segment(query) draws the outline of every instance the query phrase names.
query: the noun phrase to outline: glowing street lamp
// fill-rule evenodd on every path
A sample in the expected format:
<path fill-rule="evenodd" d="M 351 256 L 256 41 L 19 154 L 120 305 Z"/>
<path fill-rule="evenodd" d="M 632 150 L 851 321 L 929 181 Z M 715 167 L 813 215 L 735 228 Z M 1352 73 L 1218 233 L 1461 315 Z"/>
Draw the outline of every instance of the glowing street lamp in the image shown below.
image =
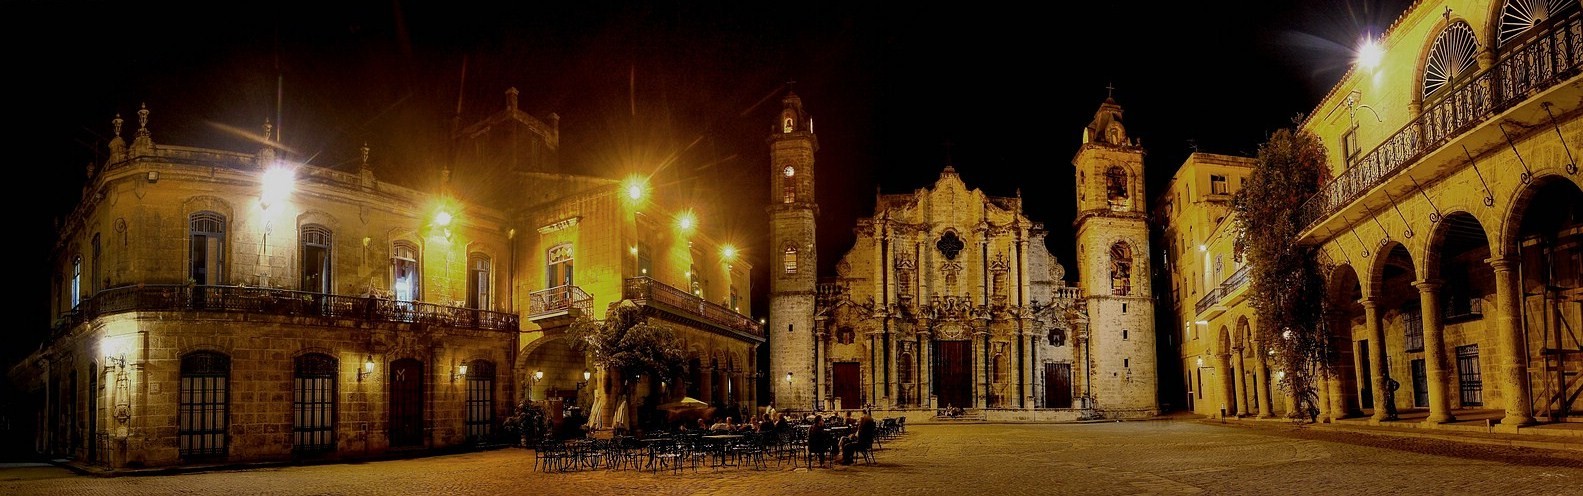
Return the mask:
<path fill-rule="evenodd" d="M 641 200 L 645 195 L 647 191 L 646 181 L 641 176 L 633 175 L 623 181 L 623 190 L 628 199 L 634 201 Z"/>
<path fill-rule="evenodd" d="M 452 214 L 443 209 L 436 212 L 433 221 L 434 225 L 438 227 L 445 227 L 450 225 L 453 220 Z"/>
<path fill-rule="evenodd" d="M 1378 66 L 1382 60 L 1384 55 L 1384 48 L 1379 44 L 1378 40 L 1368 37 L 1363 41 L 1358 50 L 1356 58 L 1356 62 L 1360 68 L 1367 70 L 1371 70 Z"/>
<path fill-rule="evenodd" d="M 721 251 L 722 259 L 726 261 L 733 261 L 737 254 L 737 249 L 732 245 L 728 245 L 722 246 Z"/>
<path fill-rule="evenodd" d="M 677 223 L 678 228 L 684 231 L 689 231 L 695 227 L 696 223 L 696 219 L 693 213 L 689 211 L 680 214 Z"/>
<path fill-rule="evenodd" d="M 261 205 L 266 209 L 275 204 L 288 198 L 294 188 L 294 171 L 289 167 L 282 165 L 276 165 L 266 170 L 261 177 L 262 190 L 260 197 Z"/>

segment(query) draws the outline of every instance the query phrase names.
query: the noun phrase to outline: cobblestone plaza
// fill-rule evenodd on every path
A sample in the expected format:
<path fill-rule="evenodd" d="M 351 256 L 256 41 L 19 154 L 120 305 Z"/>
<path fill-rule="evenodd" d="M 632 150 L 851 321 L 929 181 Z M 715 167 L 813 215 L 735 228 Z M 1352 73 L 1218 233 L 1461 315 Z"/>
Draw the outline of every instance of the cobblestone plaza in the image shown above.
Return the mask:
<path fill-rule="evenodd" d="M 0 495 L 83 494 L 110 495 L 203 494 L 305 495 L 310 494 L 666 494 L 1093 494 L 1574 494 L 1583 483 L 1583 452 L 1466 444 L 1457 442 L 1300 428 L 1277 423 L 1248 427 L 1175 420 L 1088 424 L 1015 424 L 917 425 L 876 452 L 877 465 L 812 470 L 786 467 L 761 470 L 733 468 L 678 474 L 602 470 L 547 474 L 534 471 L 532 453 L 518 448 L 403 460 L 114 478 L 75 475 L 55 467 L 0 469 Z"/>

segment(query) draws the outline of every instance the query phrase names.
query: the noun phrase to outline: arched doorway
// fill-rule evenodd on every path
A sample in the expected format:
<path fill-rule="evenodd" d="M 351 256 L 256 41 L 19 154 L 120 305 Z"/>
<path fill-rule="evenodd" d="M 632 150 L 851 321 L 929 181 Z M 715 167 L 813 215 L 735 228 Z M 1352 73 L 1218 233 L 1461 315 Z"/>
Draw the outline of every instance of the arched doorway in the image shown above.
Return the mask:
<path fill-rule="evenodd" d="M 1509 395 L 1519 409 L 1545 421 L 1558 421 L 1577 417 L 1583 410 L 1583 338 L 1583 194 L 1575 183 L 1558 176 L 1548 176 L 1537 180 L 1517 199 L 1518 213 L 1507 224 L 1517 226 L 1517 232 L 1507 238 L 1507 253 L 1518 256 L 1517 319 L 1518 332 L 1526 332 L 1523 340 L 1527 345 L 1515 362 L 1528 368 L 1507 373 L 1522 378 L 1532 377 L 1525 391 Z M 1508 422 L 1514 415 L 1514 408 L 1508 405 Z M 1497 313 L 1510 310 L 1497 308 Z"/>
<path fill-rule="evenodd" d="M 1410 362 L 1422 358 L 1422 317 L 1418 289 L 1413 285 L 1418 279 L 1413 260 L 1406 247 L 1398 243 L 1392 243 L 1387 249 L 1383 249 L 1377 270 L 1378 283 L 1373 292 L 1373 303 L 1379 331 L 1364 335 L 1364 341 L 1359 341 L 1360 365 L 1366 373 L 1359 376 L 1369 381 L 1367 387 L 1374 390 L 1375 418 L 1394 418 L 1402 409 L 1413 407 L 1413 392 L 1410 388 L 1411 384 L 1406 378 L 1411 377 Z"/>
<path fill-rule="evenodd" d="M 1333 271 L 1328 283 L 1325 320 L 1328 354 L 1328 364 L 1330 384 L 1329 415 L 1333 418 L 1344 418 L 1362 415 L 1360 398 L 1365 396 L 1360 388 L 1354 356 L 1353 327 L 1363 325 L 1362 291 L 1356 272 L 1350 265 L 1341 265 Z"/>

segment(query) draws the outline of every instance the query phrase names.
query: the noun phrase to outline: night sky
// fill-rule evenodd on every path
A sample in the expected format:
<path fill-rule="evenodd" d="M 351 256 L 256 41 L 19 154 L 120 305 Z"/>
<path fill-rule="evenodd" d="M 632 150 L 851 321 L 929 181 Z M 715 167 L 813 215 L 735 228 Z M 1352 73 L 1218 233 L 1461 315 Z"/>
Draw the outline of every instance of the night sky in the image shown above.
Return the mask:
<path fill-rule="evenodd" d="M 1129 132 L 1146 146 L 1151 202 L 1190 150 L 1251 155 L 1266 135 L 1311 109 L 1344 72 L 1359 37 L 1385 29 L 1409 0 L 1340 1 L 1081 3 L 1063 10 L 975 4 L 872 6 L 799 2 L 656 2 L 634 7 L 585 7 L 584 2 L 488 4 L 465 2 L 265 2 L 187 10 L 135 2 L 8 2 L 0 28 L 12 92 L 1 106 L 15 194 L 6 195 L 22 221 L 19 285 L 24 312 L 11 326 L 28 344 L 7 347 L 7 359 L 32 351 L 52 319 L 46 306 L 55 221 L 77 203 L 87 162 L 103 163 L 115 113 L 128 120 L 122 135 L 131 140 L 138 104 L 146 101 L 155 143 L 251 151 L 259 147 L 246 136 L 277 116 L 277 83 L 283 88 L 278 122 L 294 159 L 355 172 L 361 143 L 370 144 L 379 178 L 420 188 L 432 184 L 460 98 L 463 125 L 502 108 L 506 87 L 520 88 L 521 109 L 543 118 L 553 111 L 561 116 L 561 163 L 571 171 L 617 177 L 640 171 L 687 184 L 710 231 L 745 248 L 756 268 L 755 307 L 763 314 L 767 272 L 768 132 L 788 80 L 816 119 L 821 275 L 851 246 L 853 219 L 872 214 L 875 188 L 898 194 L 932 183 L 949 160 L 969 185 L 999 197 L 1023 191 L 1028 216 L 1049 227 L 1048 247 L 1072 270 L 1074 199 L 1071 163 L 1083 129 L 1113 83 Z"/>

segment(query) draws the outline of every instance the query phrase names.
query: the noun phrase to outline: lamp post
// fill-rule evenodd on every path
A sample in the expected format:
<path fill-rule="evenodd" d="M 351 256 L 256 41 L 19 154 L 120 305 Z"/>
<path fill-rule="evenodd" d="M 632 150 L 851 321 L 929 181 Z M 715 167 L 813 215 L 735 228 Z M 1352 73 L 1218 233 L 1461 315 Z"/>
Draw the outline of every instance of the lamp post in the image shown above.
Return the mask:
<path fill-rule="evenodd" d="M 536 384 L 542 380 L 544 374 L 542 370 L 535 370 L 531 377 L 530 387 L 527 395 L 530 402 L 531 400 L 531 390 L 532 386 Z"/>
<path fill-rule="evenodd" d="M 580 403 L 580 391 L 587 385 L 591 378 L 591 371 L 585 368 L 582 374 L 583 380 L 576 383 L 576 391 L 577 395 L 573 402 L 575 404 Z"/>

